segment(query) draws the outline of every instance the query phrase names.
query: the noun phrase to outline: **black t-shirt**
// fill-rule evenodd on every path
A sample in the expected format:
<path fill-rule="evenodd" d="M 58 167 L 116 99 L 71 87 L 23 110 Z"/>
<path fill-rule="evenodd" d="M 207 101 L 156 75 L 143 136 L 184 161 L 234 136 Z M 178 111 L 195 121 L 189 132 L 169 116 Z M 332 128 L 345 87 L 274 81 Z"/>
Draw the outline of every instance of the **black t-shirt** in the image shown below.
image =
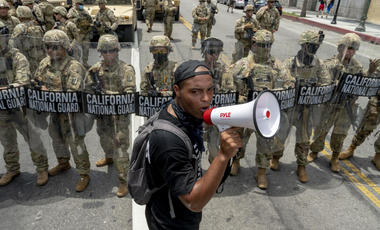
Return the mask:
<path fill-rule="evenodd" d="M 322 3 L 324 5 L 325 4 L 325 0 L 319 0 L 321 5 Z"/>
<path fill-rule="evenodd" d="M 153 194 L 151 200 L 146 207 L 146 215 L 148 226 L 152 229 L 198 229 L 202 216 L 202 212 L 196 213 L 191 211 L 182 203 L 178 197 L 190 193 L 195 183 L 201 176 L 195 177 L 195 170 L 200 170 L 200 165 L 196 166 L 195 160 L 190 160 L 188 151 L 185 145 L 181 139 L 170 132 L 162 130 L 154 130 L 149 137 L 149 151 L 151 166 L 150 167 L 155 184 L 158 187 L 166 183 L 165 186 Z M 167 107 L 160 112 L 159 119 L 164 119 L 169 121 L 177 126 L 187 134 L 189 133 L 177 118 L 168 113 Z M 168 188 L 170 188 L 171 197 L 176 217 L 172 219 L 170 215 L 170 210 L 168 194 Z M 194 146 L 195 141 L 192 141 Z"/>

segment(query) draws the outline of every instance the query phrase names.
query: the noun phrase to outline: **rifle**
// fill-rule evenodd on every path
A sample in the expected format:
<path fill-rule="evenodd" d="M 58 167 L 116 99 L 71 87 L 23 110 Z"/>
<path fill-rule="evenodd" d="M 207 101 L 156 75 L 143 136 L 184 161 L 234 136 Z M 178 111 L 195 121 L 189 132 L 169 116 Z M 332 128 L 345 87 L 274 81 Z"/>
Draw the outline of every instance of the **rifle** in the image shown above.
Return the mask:
<path fill-rule="evenodd" d="M 151 88 L 149 90 L 148 95 L 155 96 L 161 96 L 161 92 L 157 91 L 157 88 L 155 80 L 152 72 L 147 72 L 146 74 L 147 80 L 148 78 L 151 86 Z"/>
<path fill-rule="evenodd" d="M 252 37 L 254 36 L 255 32 L 254 33 L 253 28 L 249 28 L 251 29 L 245 29 L 246 31 L 245 35 L 244 33 L 244 38 L 248 38 L 248 36 L 251 40 L 252 43 Z M 246 19 L 246 20 L 247 23 L 245 24 L 252 23 L 251 19 Z"/>
<path fill-rule="evenodd" d="M 344 105 L 346 109 L 348 115 L 354 131 L 356 131 L 357 127 L 356 127 L 357 125 L 355 123 L 355 118 L 350 105 L 351 105 L 351 99 L 354 97 L 351 95 L 349 96 L 347 96 L 347 98 L 345 102 L 345 105 Z"/>
<path fill-rule="evenodd" d="M 43 32 L 44 35 L 46 33 L 43 27 L 44 23 L 45 22 L 40 21 L 37 16 L 35 12 L 32 10 L 32 13 L 36 20 Z"/>
<path fill-rule="evenodd" d="M 93 79 L 93 80 L 95 83 L 97 85 L 92 87 L 95 93 L 95 94 L 100 95 L 103 91 L 104 93 L 104 89 L 103 89 L 101 80 L 99 78 L 98 72 L 91 71 L 90 74 Z"/>

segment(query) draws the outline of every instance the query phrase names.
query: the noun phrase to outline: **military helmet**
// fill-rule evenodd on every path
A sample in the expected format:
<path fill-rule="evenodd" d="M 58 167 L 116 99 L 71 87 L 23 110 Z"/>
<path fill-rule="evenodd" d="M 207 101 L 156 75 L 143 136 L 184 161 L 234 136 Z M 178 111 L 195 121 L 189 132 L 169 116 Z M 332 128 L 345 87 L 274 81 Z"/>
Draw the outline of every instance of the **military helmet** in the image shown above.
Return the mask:
<path fill-rule="evenodd" d="M 30 8 L 26 6 L 19 6 L 16 10 L 16 14 L 18 18 L 24 18 L 29 19 L 33 17 L 33 16 L 32 12 Z"/>
<path fill-rule="evenodd" d="M 204 53 L 205 49 L 210 50 L 216 50 L 220 52 L 223 51 L 223 43 L 220 39 L 213 37 L 209 37 L 201 42 L 201 53 Z"/>
<path fill-rule="evenodd" d="M 342 38 L 338 40 L 337 45 L 344 45 L 350 47 L 354 47 L 356 51 L 357 50 L 358 50 L 360 46 L 361 39 L 357 34 L 353 33 L 346 33 Z"/>
<path fill-rule="evenodd" d="M 34 4 L 34 1 L 32 0 L 23 0 L 22 2 L 23 6 L 26 6 L 30 4 Z"/>
<path fill-rule="evenodd" d="M 94 3 L 99 4 L 105 4 L 108 2 L 105 0 L 96 0 L 96 2 Z"/>
<path fill-rule="evenodd" d="M 84 4 L 84 0 L 75 0 L 75 3 L 82 4 Z"/>
<path fill-rule="evenodd" d="M 99 52 L 102 50 L 110 50 L 115 49 L 118 51 L 122 50 L 121 49 L 121 47 L 119 43 L 117 38 L 114 35 L 108 34 L 104 35 L 102 35 L 99 39 L 97 49 L 98 53 Z"/>
<path fill-rule="evenodd" d="M 155 47 L 165 47 L 172 52 L 173 52 L 173 49 L 170 40 L 167 36 L 162 35 L 158 35 L 153 37 L 152 38 L 149 45 L 150 51 L 151 53 Z"/>
<path fill-rule="evenodd" d="M 256 43 L 273 43 L 275 40 L 272 32 L 269 31 L 265 29 L 264 29 L 256 31 L 256 32 L 252 38 L 252 41 Z"/>
<path fill-rule="evenodd" d="M 0 3 L 0 8 L 10 8 L 9 4 L 5 1 L 1 0 Z"/>
<path fill-rule="evenodd" d="M 277 0 L 267 0 L 267 2 L 275 2 Z"/>
<path fill-rule="evenodd" d="M 65 49 L 69 49 L 70 45 L 69 37 L 67 35 L 64 31 L 58 29 L 54 29 L 54 30 L 47 31 L 43 37 L 43 41 L 45 44 L 54 43 L 52 44 L 57 44 L 61 46 Z"/>
<path fill-rule="evenodd" d="M 298 41 L 298 44 L 301 45 L 307 43 L 311 43 L 321 45 L 323 41 L 324 37 L 323 31 L 309 30 L 307 30 L 302 33 Z"/>
<path fill-rule="evenodd" d="M 247 4 L 244 9 L 244 11 L 249 11 L 250 10 L 255 11 L 255 9 L 254 5 L 250 4 Z"/>
<path fill-rule="evenodd" d="M 65 7 L 61 6 L 57 6 L 53 9 L 53 13 L 63 15 L 61 16 L 67 17 L 67 11 Z"/>
<path fill-rule="evenodd" d="M 0 22 L 0 35 L 7 34 L 9 34 L 9 31 L 7 26 L 1 21 Z"/>

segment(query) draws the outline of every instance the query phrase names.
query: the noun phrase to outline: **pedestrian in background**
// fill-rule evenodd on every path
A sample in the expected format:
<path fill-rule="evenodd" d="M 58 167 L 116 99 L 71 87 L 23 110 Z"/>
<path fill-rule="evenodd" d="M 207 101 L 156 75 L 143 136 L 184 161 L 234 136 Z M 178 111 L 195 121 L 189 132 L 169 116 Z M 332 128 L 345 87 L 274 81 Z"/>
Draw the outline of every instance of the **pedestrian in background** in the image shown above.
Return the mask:
<path fill-rule="evenodd" d="M 227 12 L 229 12 L 230 7 L 231 9 L 231 13 L 233 13 L 233 9 L 236 1 L 234 0 L 230 0 L 228 5 Z"/>
<path fill-rule="evenodd" d="M 333 8 L 334 2 L 336 0 L 331 0 L 328 2 L 326 14 L 326 19 L 330 13 L 331 11 L 331 15 L 333 15 L 332 6 Z"/>
<path fill-rule="evenodd" d="M 327 0 L 319 0 L 320 4 L 317 16 L 318 18 L 321 11 L 322 12 L 321 15 L 322 19 L 323 18 L 323 14 L 324 8 L 326 1 Z"/>

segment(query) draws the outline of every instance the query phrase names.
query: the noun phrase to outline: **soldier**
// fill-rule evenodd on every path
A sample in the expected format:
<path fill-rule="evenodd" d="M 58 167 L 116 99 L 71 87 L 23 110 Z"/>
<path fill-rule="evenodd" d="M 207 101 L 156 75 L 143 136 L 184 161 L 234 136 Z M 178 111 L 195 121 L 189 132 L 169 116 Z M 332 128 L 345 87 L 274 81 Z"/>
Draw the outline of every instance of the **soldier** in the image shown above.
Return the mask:
<path fill-rule="evenodd" d="M 46 55 L 43 48 L 42 39 L 43 35 L 43 31 L 40 26 L 35 25 L 35 24 L 32 20 L 33 15 L 29 7 L 25 6 L 19 6 L 16 11 L 18 16 L 21 23 L 16 26 L 11 36 L 9 43 L 10 47 L 14 48 L 18 48 L 26 57 L 30 63 L 30 70 L 33 75 L 38 66 L 40 62 Z"/>
<path fill-rule="evenodd" d="M 172 40 L 174 39 L 171 37 L 173 29 L 173 25 L 175 17 L 175 12 L 177 12 L 178 8 L 178 7 L 173 5 L 172 1 L 168 0 L 165 0 L 164 5 L 165 14 L 164 23 L 164 35 L 168 37 L 171 41 Z"/>
<path fill-rule="evenodd" d="M 44 20 L 44 24 L 46 28 L 46 31 L 48 31 L 52 29 L 54 25 L 55 22 L 53 13 L 54 7 L 51 3 L 45 0 L 41 0 L 41 4 L 40 2 L 38 5 L 41 9 L 43 13 Z"/>
<path fill-rule="evenodd" d="M 260 24 L 261 28 L 264 29 L 271 31 L 273 33 L 275 33 L 279 28 L 280 19 L 280 15 L 278 11 L 274 6 L 275 0 L 267 0 L 267 5 L 261 8 L 256 14 L 256 18 Z"/>
<path fill-rule="evenodd" d="M 120 60 L 119 61 L 118 52 L 122 49 L 116 37 L 112 35 L 104 35 L 100 37 L 98 44 L 97 50 L 103 56 L 104 60 L 93 65 L 89 70 L 89 74 L 87 75 L 86 88 L 87 89 L 92 91 L 93 88 L 97 88 L 95 77 L 96 74 L 97 78 L 101 79 L 102 89 L 103 93 L 110 94 L 134 93 L 136 91 L 135 78 L 135 72 L 134 67 Z M 96 167 L 101 167 L 113 162 L 118 174 L 119 180 L 121 184 L 117 192 L 117 197 L 123 197 L 128 193 L 127 180 L 127 174 L 129 167 L 129 156 L 127 151 L 130 143 L 128 126 L 130 122 L 130 118 L 123 115 L 117 116 L 105 116 L 97 119 L 97 132 L 100 138 L 101 145 L 105 153 L 105 157 L 96 162 Z"/>
<path fill-rule="evenodd" d="M 339 159 L 344 160 L 348 158 L 353 156 L 356 148 L 362 144 L 365 140 L 373 131 L 378 126 L 380 119 L 379 93 L 378 92 L 377 96 L 371 98 L 367 105 L 365 114 L 361 123 L 358 130 L 357 130 L 355 135 L 352 139 L 350 146 L 347 150 L 339 154 Z M 380 135 L 374 143 L 375 155 L 371 161 L 380 172 Z M 373 76 L 371 73 L 369 76 L 374 77 L 380 75 L 380 66 L 374 71 L 370 68 L 370 72 L 373 72 Z M 380 59 L 375 60 L 370 63 L 378 62 Z"/>
<path fill-rule="evenodd" d="M 111 34 L 115 36 L 116 37 L 118 37 L 116 32 L 114 31 L 117 29 L 118 25 L 117 19 L 115 16 L 113 11 L 105 6 L 107 2 L 106 0 L 97 0 L 95 4 L 98 4 L 100 10 L 96 13 L 94 24 L 99 34 L 99 36 L 101 36 L 105 34 Z"/>
<path fill-rule="evenodd" d="M 201 53 L 204 61 L 213 73 L 214 83 L 214 93 L 223 93 L 227 92 L 231 90 L 235 91 L 234 82 L 231 74 L 228 73 L 228 69 L 226 65 L 222 63 L 218 62 L 219 56 L 223 49 L 223 42 L 219 39 L 212 37 L 210 37 L 201 42 Z M 207 143 L 207 147 L 209 155 L 208 159 L 209 159 L 210 164 L 216 156 L 219 150 L 219 141 L 220 133 L 217 126 L 209 126 L 204 123 L 204 131 L 203 140 Z"/>
<path fill-rule="evenodd" d="M 16 9 L 14 5 L 14 1 L 12 0 L 6 0 L 7 4 L 8 2 L 9 7 L 9 11 L 8 13 L 10 16 L 17 17 L 16 13 Z"/>
<path fill-rule="evenodd" d="M 192 11 L 192 16 L 194 20 L 192 31 L 192 50 L 193 48 L 194 50 L 197 39 L 198 33 L 199 31 L 201 35 L 201 40 L 202 42 L 205 38 L 206 34 L 207 22 L 210 18 L 210 10 L 206 7 L 205 2 L 205 0 L 199 0 L 200 4 L 195 7 Z"/>
<path fill-rule="evenodd" d="M 232 69 L 232 73 L 237 83 L 237 90 L 239 93 L 239 103 L 243 103 L 247 102 L 248 95 L 250 91 L 261 91 L 265 89 L 276 90 L 288 89 L 290 87 L 294 88 L 295 80 L 291 75 L 289 70 L 281 61 L 270 54 L 272 45 L 275 40 L 273 34 L 267 30 L 258 30 L 253 37 L 253 53 L 242 59 L 237 62 Z M 268 185 L 265 174 L 267 169 L 270 165 L 269 159 L 272 157 L 281 157 L 283 154 L 284 148 L 275 148 L 275 142 L 280 142 L 283 146 L 287 135 L 283 135 L 282 137 L 277 136 L 268 142 L 257 134 L 256 133 L 257 143 L 256 165 L 258 166 L 258 171 L 255 177 L 257 181 L 257 186 L 262 189 L 266 189 Z M 240 166 L 240 159 L 244 158 L 246 147 L 253 130 L 249 129 L 244 129 L 239 132 L 243 142 L 243 146 L 240 151 L 240 155 L 233 163 L 231 171 L 231 175 L 236 175 Z"/>
<path fill-rule="evenodd" d="M 10 7 L 8 3 L 2 0 L 1 2 L 0 0 L 0 21 L 4 23 L 7 27 L 9 31 L 10 34 L 12 34 L 14 29 L 16 26 L 16 25 L 20 24 L 20 20 L 10 14 Z"/>
<path fill-rule="evenodd" d="M 211 2 L 211 0 L 207 0 L 206 6 L 210 11 L 210 18 L 207 23 L 206 33 L 206 37 L 210 37 L 211 35 L 212 26 L 216 24 L 215 14 L 218 14 L 218 10 L 217 5 Z"/>
<path fill-rule="evenodd" d="M 246 15 L 237 20 L 235 26 L 235 37 L 237 40 L 237 44 L 235 44 L 235 48 L 233 54 L 232 53 L 233 59 L 232 64 L 244 57 L 247 57 L 252 47 L 252 39 L 255 32 L 260 29 L 260 26 L 257 20 L 252 17 L 255 9 L 253 5 L 250 4 L 246 6 L 244 10 Z M 244 52 L 244 56 L 241 55 L 242 48 L 243 46 Z"/>
<path fill-rule="evenodd" d="M 316 53 L 323 41 L 324 37 L 323 31 L 308 30 L 303 32 L 298 40 L 298 44 L 301 45 L 301 50 L 299 50 L 295 57 L 288 58 L 284 61 L 284 65 L 290 70 L 292 75 L 296 78 L 299 86 L 311 85 L 321 86 L 331 84 L 331 79 L 326 67 L 322 59 L 317 58 Z M 308 153 L 310 146 L 310 139 L 312 128 L 318 124 L 318 120 L 312 118 L 313 113 L 318 113 L 318 105 L 297 105 L 292 118 L 293 124 L 296 128 L 296 138 L 295 153 L 297 160 L 298 169 L 297 170 L 299 180 L 304 183 L 308 181 L 308 176 L 304 167 L 309 163 L 307 159 Z"/>
<path fill-rule="evenodd" d="M 72 7 L 69 11 L 67 15 L 67 16 L 70 20 L 74 22 L 79 30 L 79 37 L 78 41 L 81 41 L 80 45 L 82 49 L 83 53 L 82 57 L 83 59 L 83 67 L 88 68 L 92 67 L 86 62 L 88 62 L 90 43 L 90 35 L 91 29 L 92 19 L 88 12 L 84 9 L 83 4 L 84 4 L 84 0 L 76 0 L 75 5 L 75 7 Z"/>
<path fill-rule="evenodd" d="M 44 17 L 42 9 L 32 0 L 24 0 L 23 2 L 23 6 L 26 6 L 30 8 L 32 12 L 33 19 L 35 24 L 40 26 L 43 27 L 44 25 Z M 45 30 L 44 28 L 43 30 Z"/>
<path fill-rule="evenodd" d="M 349 109 L 353 109 L 357 97 L 347 98 L 339 103 L 341 104 L 335 105 L 327 106 L 323 114 L 329 114 L 326 120 L 322 123 L 320 132 L 316 139 L 311 146 L 311 152 L 308 156 L 308 161 L 311 162 L 318 156 L 318 152 L 322 151 L 324 148 L 326 136 L 330 129 L 334 126 L 330 141 L 331 150 L 333 151 L 332 157 L 330 162 L 332 171 L 337 172 L 341 171 L 338 156 L 342 149 L 343 142 L 347 135 L 351 124 L 350 118 L 345 107 L 348 99 Z M 341 73 L 350 73 L 352 74 L 363 73 L 362 66 L 353 56 L 360 45 L 361 40 L 359 36 L 353 33 L 346 33 L 338 42 L 338 54 L 325 61 L 326 66 L 330 72 L 333 81 L 338 82 Z M 340 97 L 337 93 L 334 97 Z M 376 67 L 371 71 L 373 72 Z"/>
<path fill-rule="evenodd" d="M 85 74 L 85 68 L 77 61 L 68 55 L 67 51 L 70 45 L 68 36 L 62 31 L 57 29 L 48 31 L 43 38 L 43 42 L 48 56 L 42 60 L 35 74 L 35 79 L 41 86 L 41 90 L 54 91 L 62 91 L 75 92 L 80 90 Z M 53 142 L 53 148 L 59 164 L 48 171 L 51 176 L 56 175 L 63 171 L 72 168 L 69 162 L 70 158 L 70 149 L 73 156 L 77 171 L 81 175 L 75 189 L 78 193 L 85 190 L 90 180 L 89 174 L 90 168 L 89 155 L 84 140 L 86 135 L 80 135 L 75 127 L 77 116 L 73 113 L 50 113 L 49 134 Z"/>
<path fill-rule="evenodd" d="M 141 93 L 146 94 L 159 92 L 163 96 L 171 96 L 173 92 L 174 82 L 174 73 L 177 67 L 177 62 L 171 61 L 168 59 L 168 55 L 173 51 L 169 38 L 165 36 L 159 35 L 161 36 L 155 36 L 151 39 L 149 47 L 151 53 L 153 53 L 154 62 L 149 63 L 142 73 L 142 77 L 140 85 Z"/>
<path fill-rule="evenodd" d="M 31 153 L 31 157 L 38 173 L 37 181 L 37 185 L 41 186 L 46 184 L 48 181 L 48 162 L 46 150 L 40 138 L 40 136 L 30 125 L 29 127 L 21 108 L 20 110 L 13 109 L 11 110 L 0 110 L 0 141 L 4 148 L 4 159 L 7 172 L 0 180 L 0 185 L 3 186 L 11 182 L 13 178 L 20 174 L 20 168 L 19 159 L 20 153 L 18 147 L 16 130 L 18 130 L 28 144 Z M 0 22 L 0 64 L 0 89 L 6 89 L 10 87 L 17 87 L 30 84 L 30 76 L 29 63 L 25 56 L 16 49 L 10 48 L 7 44 L 9 36 L 7 27 L 4 23 Z"/>
<path fill-rule="evenodd" d="M 145 9 L 145 20 L 147 27 L 148 27 L 147 32 L 151 32 L 155 16 L 155 9 L 157 4 L 157 0 L 145 0 L 143 4 Z"/>
<path fill-rule="evenodd" d="M 62 6 L 58 6 L 54 8 L 54 13 L 55 19 L 60 23 L 52 28 L 57 29 L 64 31 L 68 36 L 71 42 L 70 46 L 68 51 L 70 56 L 73 56 L 78 62 L 80 59 L 80 50 L 78 49 L 78 45 L 81 41 L 79 39 L 79 30 L 74 23 L 68 20 L 67 15 L 67 10 Z"/>

